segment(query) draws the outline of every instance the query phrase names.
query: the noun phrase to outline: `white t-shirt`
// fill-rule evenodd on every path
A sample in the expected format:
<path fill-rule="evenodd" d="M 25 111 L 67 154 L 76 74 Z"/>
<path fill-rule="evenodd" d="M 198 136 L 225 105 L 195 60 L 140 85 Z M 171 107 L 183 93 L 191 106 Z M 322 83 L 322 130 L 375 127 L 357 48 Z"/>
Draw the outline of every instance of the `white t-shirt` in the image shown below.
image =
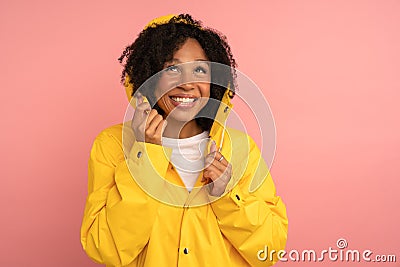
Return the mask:
<path fill-rule="evenodd" d="M 172 148 L 171 161 L 189 192 L 192 190 L 195 183 L 200 173 L 204 167 L 204 160 L 206 151 L 207 144 L 209 140 L 209 133 L 205 131 L 201 133 L 192 137 L 181 139 L 176 139 L 172 138 L 162 137 L 162 145 L 166 147 Z"/>

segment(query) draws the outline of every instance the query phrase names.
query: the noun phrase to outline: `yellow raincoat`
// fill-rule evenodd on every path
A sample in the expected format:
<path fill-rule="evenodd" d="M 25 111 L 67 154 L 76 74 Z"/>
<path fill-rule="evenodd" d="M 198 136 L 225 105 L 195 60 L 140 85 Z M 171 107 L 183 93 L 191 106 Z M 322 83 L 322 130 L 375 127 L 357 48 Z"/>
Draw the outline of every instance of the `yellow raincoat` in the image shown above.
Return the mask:
<path fill-rule="evenodd" d="M 106 129 L 99 134 L 94 142 L 89 161 L 88 195 L 81 230 L 81 243 L 88 256 L 97 262 L 108 266 L 153 267 L 163 267 L 180 266 L 186 267 L 225 266 L 270 266 L 277 261 L 276 253 L 264 260 L 258 258 L 260 251 L 268 247 L 267 253 L 284 249 L 287 237 L 288 224 L 285 206 L 282 201 L 275 193 L 275 187 L 267 167 L 254 141 L 243 132 L 224 127 L 222 123 L 214 122 L 210 132 L 210 138 L 214 140 L 224 156 L 232 165 L 233 175 L 225 193 L 222 197 L 216 198 L 208 195 L 201 182 L 201 173 L 193 191 L 188 192 L 169 159 L 171 153 L 170 149 L 158 145 L 131 140 L 128 145 L 121 137 L 131 135 L 129 128 L 121 124 Z M 232 106 L 229 100 L 227 89 L 217 113 L 216 120 L 224 123 Z"/>

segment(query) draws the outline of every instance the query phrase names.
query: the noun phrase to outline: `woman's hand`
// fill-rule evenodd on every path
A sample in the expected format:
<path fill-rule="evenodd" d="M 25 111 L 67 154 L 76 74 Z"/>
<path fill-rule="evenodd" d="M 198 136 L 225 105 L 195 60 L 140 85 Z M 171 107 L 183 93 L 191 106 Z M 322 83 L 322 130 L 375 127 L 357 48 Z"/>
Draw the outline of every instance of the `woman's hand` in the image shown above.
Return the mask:
<path fill-rule="evenodd" d="M 205 165 L 206 167 L 203 172 L 203 177 L 202 182 L 207 182 L 205 181 L 213 182 L 211 185 L 210 195 L 215 196 L 221 196 L 224 192 L 229 181 L 230 181 L 232 174 L 232 167 L 230 163 L 226 160 L 220 152 L 216 150 L 216 146 L 214 141 L 213 141 L 210 148 L 210 153 L 206 156 L 205 161 Z"/>
<path fill-rule="evenodd" d="M 161 145 L 162 134 L 167 124 L 167 121 L 163 119 L 163 117 L 159 114 L 158 114 L 157 110 L 151 108 L 150 104 L 147 102 L 141 102 L 137 107 L 134 115 L 132 121 L 132 128 L 134 132 L 136 140 L 142 142 L 146 142 Z"/>

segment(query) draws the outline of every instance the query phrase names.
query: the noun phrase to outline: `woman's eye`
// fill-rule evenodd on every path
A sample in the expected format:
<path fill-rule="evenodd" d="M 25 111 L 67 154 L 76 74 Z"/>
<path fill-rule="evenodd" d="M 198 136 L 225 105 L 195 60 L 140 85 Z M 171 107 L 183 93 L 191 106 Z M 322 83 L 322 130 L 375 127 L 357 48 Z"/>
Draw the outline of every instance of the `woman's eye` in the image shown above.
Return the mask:
<path fill-rule="evenodd" d="M 204 68 L 199 66 L 200 67 L 196 67 L 195 70 L 196 73 L 201 73 L 206 74 L 207 72 L 208 71 Z"/>
<path fill-rule="evenodd" d="M 166 69 L 166 71 L 175 72 L 179 71 L 178 70 L 178 67 L 177 67 L 173 65 L 172 66 L 168 66 Z"/>

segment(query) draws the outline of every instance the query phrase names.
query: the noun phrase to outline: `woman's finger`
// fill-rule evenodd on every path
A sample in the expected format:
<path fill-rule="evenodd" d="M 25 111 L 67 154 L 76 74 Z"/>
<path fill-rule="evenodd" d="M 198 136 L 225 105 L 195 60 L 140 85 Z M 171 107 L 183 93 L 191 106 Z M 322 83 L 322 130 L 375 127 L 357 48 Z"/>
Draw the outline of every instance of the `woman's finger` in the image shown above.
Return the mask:
<path fill-rule="evenodd" d="M 211 152 L 213 153 L 209 153 L 205 158 L 205 167 L 209 167 L 207 166 L 211 165 L 215 158 L 215 152 Z"/>
<path fill-rule="evenodd" d="M 156 130 L 159 125 L 163 120 L 163 117 L 157 113 L 157 114 L 152 116 L 150 113 L 149 116 L 145 131 L 146 135 L 146 136 L 151 137 L 155 134 Z"/>
<path fill-rule="evenodd" d="M 214 182 L 221 176 L 214 170 L 206 170 L 208 171 L 204 171 L 203 176 L 207 179 L 211 179 L 212 182 Z"/>
<path fill-rule="evenodd" d="M 211 165 L 205 169 L 203 175 L 207 178 L 209 178 L 213 180 L 214 181 L 218 179 L 223 173 L 218 168 L 213 165 Z"/>
<path fill-rule="evenodd" d="M 163 133 L 167 125 L 167 121 L 163 119 L 158 125 L 155 131 L 155 136 L 161 140 L 162 136 Z"/>
<path fill-rule="evenodd" d="M 148 110 L 150 111 L 151 109 L 150 104 L 146 102 L 144 103 L 143 103 L 136 108 L 132 121 L 132 125 L 135 129 L 136 128 L 140 125 L 142 125 L 145 120 L 146 122 L 146 118 L 148 114 L 148 113 L 144 112 Z"/>
<path fill-rule="evenodd" d="M 216 144 L 214 140 L 211 141 L 210 149 L 210 153 L 216 152 L 217 151 L 216 146 Z"/>
<path fill-rule="evenodd" d="M 136 108 L 135 114 L 136 112 L 141 113 L 145 113 L 146 115 L 151 111 L 151 107 L 149 103 L 148 102 L 144 102 L 140 104 L 139 104 Z"/>
<path fill-rule="evenodd" d="M 150 124 L 154 118 L 155 117 L 159 114 L 158 113 L 155 109 L 153 109 L 148 113 L 145 126 L 145 129 L 148 129 Z"/>
<path fill-rule="evenodd" d="M 217 161 L 221 163 L 225 166 L 227 166 L 229 163 L 221 153 L 217 151 L 215 157 L 215 161 Z"/>
<path fill-rule="evenodd" d="M 205 166 L 213 165 L 217 167 L 222 171 L 229 165 L 229 162 L 224 158 L 220 152 L 214 152 L 209 154 L 208 154 L 205 159 Z"/>
<path fill-rule="evenodd" d="M 220 172 L 225 172 L 226 168 L 227 170 L 228 165 L 224 165 L 224 164 L 215 160 L 211 163 L 210 167 L 211 166 L 212 166 L 216 167 Z"/>

